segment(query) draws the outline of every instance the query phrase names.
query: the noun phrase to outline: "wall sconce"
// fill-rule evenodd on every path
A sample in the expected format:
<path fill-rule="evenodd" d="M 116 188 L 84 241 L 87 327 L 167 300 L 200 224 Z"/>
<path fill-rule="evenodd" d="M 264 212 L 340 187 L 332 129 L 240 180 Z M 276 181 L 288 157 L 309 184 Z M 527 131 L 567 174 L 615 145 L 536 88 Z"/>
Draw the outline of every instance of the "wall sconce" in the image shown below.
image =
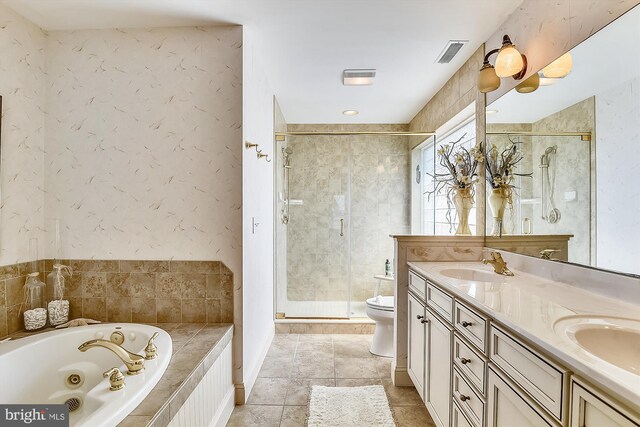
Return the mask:
<path fill-rule="evenodd" d="M 501 49 L 494 49 L 490 51 L 485 55 L 483 65 L 480 71 L 478 79 L 478 89 L 483 93 L 492 92 L 500 87 L 500 77 L 513 77 L 516 81 L 523 78 L 527 68 L 527 61 L 526 56 L 520 53 L 510 39 L 508 35 L 504 35 Z M 489 57 L 497 52 L 498 54 L 495 63 L 495 67 L 490 64 Z"/>

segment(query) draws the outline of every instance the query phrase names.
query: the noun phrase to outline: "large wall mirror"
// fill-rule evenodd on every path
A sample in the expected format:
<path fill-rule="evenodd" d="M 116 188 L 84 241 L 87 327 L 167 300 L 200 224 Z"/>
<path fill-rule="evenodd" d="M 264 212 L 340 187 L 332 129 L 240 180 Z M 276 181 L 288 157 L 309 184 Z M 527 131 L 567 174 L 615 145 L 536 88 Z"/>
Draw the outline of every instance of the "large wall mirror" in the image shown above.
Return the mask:
<path fill-rule="evenodd" d="M 487 106 L 487 150 L 498 159 L 511 155 L 517 159 L 506 197 L 500 188 L 487 188 L 487 246 L 631 274 L 640 274 L 640 54 L 640 7 L 639 5 L 573 49 L 554 64 L 561 70 L 544 69 L 539 72 L 540 86 L 531 93 L 520 93 L 514 89 Z M 548 78 L 563 74 L 570 68 L 570 73 L 560 78 Z M 498 213 L 501 208 L 505 209 L 503 216 Z"/>

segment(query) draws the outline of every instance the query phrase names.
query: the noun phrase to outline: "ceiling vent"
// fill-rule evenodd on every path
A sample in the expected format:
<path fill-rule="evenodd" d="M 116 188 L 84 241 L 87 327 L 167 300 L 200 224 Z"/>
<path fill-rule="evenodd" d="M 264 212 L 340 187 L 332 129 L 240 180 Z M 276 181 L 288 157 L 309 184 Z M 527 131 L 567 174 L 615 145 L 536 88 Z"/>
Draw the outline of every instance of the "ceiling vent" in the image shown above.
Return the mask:
<path fill-rule="evenodd" d="M 376 69 L 345 69 L 343 72 L 343 85 L 348 86 L 353 86 L 372 85 L 376 74 Z"/>
<path fill-rule="evenodd" d="M 441 64 L 445 64 L 450 63 L 457 54 L 466 43 L 468 43 L 468 40 L 449 40 L 447 44 L 439 56 L 436 62 Z"/>

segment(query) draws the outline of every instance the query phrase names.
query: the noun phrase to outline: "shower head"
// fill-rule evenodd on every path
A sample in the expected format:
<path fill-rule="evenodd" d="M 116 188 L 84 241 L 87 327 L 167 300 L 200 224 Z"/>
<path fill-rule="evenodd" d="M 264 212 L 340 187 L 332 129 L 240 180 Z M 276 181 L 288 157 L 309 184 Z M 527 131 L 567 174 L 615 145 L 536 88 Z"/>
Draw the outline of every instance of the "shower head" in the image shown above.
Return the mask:
<path fill-rule="evenodd" d="M 291 155 L 293 153 L 293 149 L 291 147 L 287 147 L 284 149 L 284 153 L 287 155 Z"/>
<path fill-rule="evenodd" d="M 549 146 L 545 151 L 545 155 L 551 154 L 551 153 L 555 154 L 557 151 L 557 145 L 553 145 L 555 146 Z"/>

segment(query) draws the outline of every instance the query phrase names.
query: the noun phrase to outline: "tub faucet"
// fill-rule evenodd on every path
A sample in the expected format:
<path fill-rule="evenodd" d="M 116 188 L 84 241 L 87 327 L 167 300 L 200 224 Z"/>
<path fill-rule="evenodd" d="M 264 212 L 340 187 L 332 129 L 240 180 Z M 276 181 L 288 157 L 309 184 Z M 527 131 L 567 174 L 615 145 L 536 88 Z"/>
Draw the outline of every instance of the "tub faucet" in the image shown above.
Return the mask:
<path fill-rule="evenodd" d="M 489 259 L 483 259 L 483 264 L 491 264 L 494 268 L 495 273 L 506 276 L 514 276 L 514 274 L 507 268 L 507 264 L 502 257 L 500 253 L 496 251 L 492 251 L 490 254 L 492 259 L 488 260 Z"/>
<path fill-rule="evenodd" d="M 136 375 L 142 372 L 144 368 L 144 357 L 142 356 L 128 351 L 119 345 L 111 341 L 102 339 L 88 340 L 77 348 L 82 352 L 84 352 L 90 348 L 101 347 L 108 349 L 121 359 L 128 369 L 127 374 L 130 375 Z"/>

